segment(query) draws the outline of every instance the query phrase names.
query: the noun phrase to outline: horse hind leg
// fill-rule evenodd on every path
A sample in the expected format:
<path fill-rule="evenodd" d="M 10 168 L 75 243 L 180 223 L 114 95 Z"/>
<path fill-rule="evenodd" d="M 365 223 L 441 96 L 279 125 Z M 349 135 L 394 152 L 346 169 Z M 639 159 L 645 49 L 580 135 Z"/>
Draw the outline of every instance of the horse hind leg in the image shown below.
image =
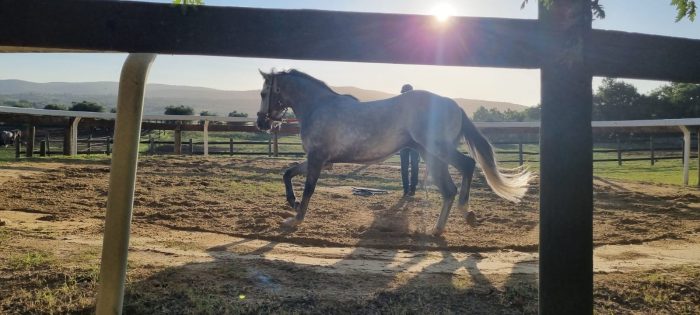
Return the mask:
<path fill-rule="evenodd" d="M 466 156 L 454 148 L 449 155 L 449 162 L 461 172 L 463 176 L 458 199 L 458 208 L 465 213 L 468 224 L 472 225 L 476 225 L 476 217 L 474 212 L 469 210 L 469 204 L 468 206 L 470 190 L 476 163 L 474 159 L 468 156 Z"/>
<path fill-rule="evenodd" d="M 457 195 L 457 189 L 449 173 L 448 164 L 434 156 L 429 156 L 426 162 L 434 181 L 442 195 L 443 203 L 441 211 L 433 233 L 434 236 L 439 236 L 444 232 L 448 217 L 456 195 Z"/>

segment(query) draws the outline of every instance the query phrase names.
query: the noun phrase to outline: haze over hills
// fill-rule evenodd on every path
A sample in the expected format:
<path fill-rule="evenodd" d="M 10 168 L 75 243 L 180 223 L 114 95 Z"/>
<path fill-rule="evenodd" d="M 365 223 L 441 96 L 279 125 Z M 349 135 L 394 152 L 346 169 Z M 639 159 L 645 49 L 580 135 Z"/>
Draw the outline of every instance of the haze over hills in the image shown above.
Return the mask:
<path fill-rule="evenodd" d="M 260 105 L 260 99 L 259 90 L 235 91 L 230 91 L 199 87 L 158 84 L 148 84 L 146 94 L 144 110 L 146 114 L 162 114 L 167 105 L 185 105 L 193 107 L 196 113 L 203 111 L 215 112 L 223 116 L 234 110 L 247 113 L 253 118 Z M 62 82 L 38 83 L 19 80 L 0 80 L 0 102 L 9 100 L 13 101 L 24 100 L 37 104 L 37 107 L 42 107 L 46 104 L 71 104 L 71 102 L 90 101 L 99 103 L 109 108 L 116 107 L 118 82 L 94 82 L 72 83 Z M 501 111 L 508 109 L 517 111 L 524 109 L 524 105 L 511 103 L 458 98 L 454 100 L 471 116 L 478 107 L 495 108 Z M 397 95 L 379 91 L 369 90 L 353 87 L 332 87 L 336 92 L 343 94 L 350 94 L 363 101 L 378 100 Z"/>

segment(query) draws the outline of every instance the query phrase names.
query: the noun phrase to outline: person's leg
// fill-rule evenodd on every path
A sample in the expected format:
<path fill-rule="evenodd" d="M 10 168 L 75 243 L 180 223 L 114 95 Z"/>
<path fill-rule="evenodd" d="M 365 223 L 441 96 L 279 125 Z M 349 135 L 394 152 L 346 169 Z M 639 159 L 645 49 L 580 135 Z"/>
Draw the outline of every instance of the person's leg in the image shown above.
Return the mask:
<path fill-rule="evenodd" d="M 404 194 L 404 196 L 408 195 L 409 191 L 409 179 L 408 175 L 409 159 L 409 154 L 412 150 L 408 148 L 407 148 L 400 150 L 401 172 L 402 183 Z"/>
<path fill-rule="evenodd" d="M 409 195 L 414 196 L 418 182 L 419 172 L 419 167 L 420 157 L 419 153 L 415 150 L 410 149 L 411 175 L 409 187 Z"/>

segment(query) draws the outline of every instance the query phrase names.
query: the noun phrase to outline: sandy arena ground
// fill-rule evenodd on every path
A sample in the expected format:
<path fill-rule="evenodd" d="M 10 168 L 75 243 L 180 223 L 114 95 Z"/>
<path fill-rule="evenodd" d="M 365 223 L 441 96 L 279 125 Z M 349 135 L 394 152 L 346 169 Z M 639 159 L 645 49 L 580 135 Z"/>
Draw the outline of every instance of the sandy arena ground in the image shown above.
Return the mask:
<path fill-rule="evenodd" d="M 194 312 L 201 298 L 182 288 L 183 282 L 212 298 L 205 301 L 216 311 L 235 313 L 275 311 L 330 312 L 421 312 L 428 308 L 438 313 L 475 311 L 481 313 L 530 313 L 535 311 L 538 231 L 538 196 L 536 180 L 523 202 L 517 205 L 499 198 L 488 188 L 480 174 L 475 179 L 469 205 L 477 214 L 477 226 L 469 227 L 462 213 L 454 208 L 443 237 L 428 235 L 437 218 L 441 198 L 433 188 L 420 190 L 414 198 L 401 198 L 400 176 L 396 165 L 338 165 L 323 174 L 303 224 L 294 230 L 279 227 L 282 220 L 294 214 L 286 204 L 281 175 L 293 160 L 268 159 L 188 158 L 144 158 L 139 165 L 130 256 L 130 278 L 125 307 L 135 313 L 158 312 Z M 623 287 L 649 271 L 684 268 L 677 280 L 693 283 L 700 271 L 700 192 L 695 188 L 622 182 L 596 179 L 594 223 L 595 265 L 597 284 L 596 311 L 644 312 L 646 302 L 616 302 L 615 296 L 629 294 Z M 0 250 L 7 252 L 42 250 L 67 262 L 85 256 L 83 260 L 95 263 L 100 251 L 110 166 L 96 161 L 83 164 L 23 163 L 4 167 L 0 176 L 0 225 L 9 232 Z M 41 312 L 41 306 L 29 306 L 16 294 L 9 294 L 10 287 L 21 287 L 42 272 L 20 271 L 4 267 L 0 258 L 0 279 L 11 285 L 0 287 L 0 312 Z M 689 298 L 661 310 L 699 310 L 698 285 L 689 287 Z M 388 189 L 389 194 L 364 197 L 352 195 L 352 186 Z M 95 297 L 86 293 L 85 300 L 63 310 L 70 312 L 89 312 Z M 298 179 L 294 182 L 299 196 L 303 181 Z M 67 264 L 53 263 L 54 272 Z"/>

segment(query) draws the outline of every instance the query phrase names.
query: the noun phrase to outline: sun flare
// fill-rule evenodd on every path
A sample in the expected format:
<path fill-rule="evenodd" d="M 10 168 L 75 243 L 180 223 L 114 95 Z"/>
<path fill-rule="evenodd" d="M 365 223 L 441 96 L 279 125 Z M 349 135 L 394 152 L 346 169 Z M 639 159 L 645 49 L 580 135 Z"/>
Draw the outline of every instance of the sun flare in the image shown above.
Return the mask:
<path fill-rule="evenodd" d="M 432 11 L 432 15 L 436 18 L 437 21 L 442 23 L 447 21 L 452 15 L 454 11 L 454 8 L 448 3 L 439 3 L 434 7 Z"/>

